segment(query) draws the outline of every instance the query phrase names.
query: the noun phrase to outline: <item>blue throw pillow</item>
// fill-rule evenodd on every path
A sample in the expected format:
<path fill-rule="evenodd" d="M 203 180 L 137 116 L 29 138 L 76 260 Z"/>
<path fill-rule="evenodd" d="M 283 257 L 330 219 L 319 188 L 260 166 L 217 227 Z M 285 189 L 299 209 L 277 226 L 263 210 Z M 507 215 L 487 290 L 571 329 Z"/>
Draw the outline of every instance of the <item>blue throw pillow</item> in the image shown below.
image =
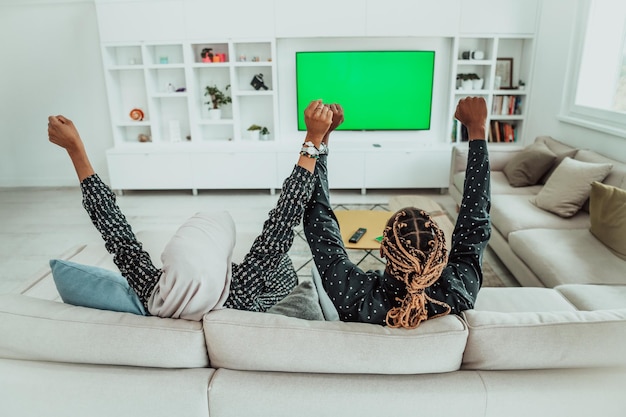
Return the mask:
<path fill-rule="evenodd" d="M 139 315 L 146 315 L 146 311 L 139 298 L 127 281 L 120 273 L 96 267 L 63 260 L 53 259 L 50 264 L 55 285 L 63 301 L 68 304 L 105 310 L 133 313 Z"/>

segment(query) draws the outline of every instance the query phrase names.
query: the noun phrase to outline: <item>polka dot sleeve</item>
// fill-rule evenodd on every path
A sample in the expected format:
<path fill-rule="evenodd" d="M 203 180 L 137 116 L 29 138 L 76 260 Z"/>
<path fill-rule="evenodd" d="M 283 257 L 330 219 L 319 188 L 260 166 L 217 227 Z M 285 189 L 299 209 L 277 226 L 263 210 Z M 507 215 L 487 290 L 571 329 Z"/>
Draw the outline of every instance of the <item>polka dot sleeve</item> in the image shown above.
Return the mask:
<path fill-rule="evenodd" d="M 449 305 L 453 314 L 472 308 L 482 284 L 482 257 L 491 235 L 491 226 L 489 214 L 490 208 L 490 170 L 487 145 L 482 139 L 469 142 L 469 152 L 467 164 L 463 198 L 459 210 L 457 221 L 454 229 L 448 263 L 442 274 L 441 278 L 427 290 L 428 295 Z M 429 304 L 429 315 L 435 315 L 444 311 L 440 306 Z"/>

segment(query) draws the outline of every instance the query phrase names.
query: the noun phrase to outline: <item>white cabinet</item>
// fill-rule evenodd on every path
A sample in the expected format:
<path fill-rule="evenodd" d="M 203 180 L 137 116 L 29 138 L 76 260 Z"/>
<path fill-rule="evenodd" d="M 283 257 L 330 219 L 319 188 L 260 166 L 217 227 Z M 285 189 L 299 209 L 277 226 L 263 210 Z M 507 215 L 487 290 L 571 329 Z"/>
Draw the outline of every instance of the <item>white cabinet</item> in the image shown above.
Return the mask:
<path fill-rule="evenodd" d="M 159 41 L 166 39 L 170 41 L 183 39 L 185 24 L 184 8 L 179 0 L 155 0 L 117 1 L 96 1 L 96 5 L 101 42 L 123 42 L 128 40 Z"/>
<path fill-rule="evenodd" d="M 510 36 L 523 35 L 532 35 L 536 32 L 537 19 L 539 7 L 539 0 L 462 0 L 460 3 L 460 14 L 461 18 L 459 31 L 462 36 L 468 36 L 471 34 L 477 34 L 492 33 Z"/>
<path fill-rule="evenodd" d="M 191 188 L 193 176 L 188 155 L 174 152 L 147 153 L 141 152 L 121 152 L 114 149 L 107 152 L 107 159 L 110 176 L 110 184 L 112 188 L 120 190 L 129 189 L 180 189 Z"/>
<path fill-rule="evenodd" d="M 230 153 L 220 152 L 216 153 L 202 152 L 190 154 L 190 159 L 193 176 L 193 189 L 255 189 L 270 188 L 276 182 L 275 157 L 274 152 L 257 152 L 253 153 L 243 152 Z"/>
<path fill-rule="evenodd" d="M 439 0 L 435 1 L 415 0 L 367 0 L 367 36 L 422 36 L 426 37 L 445 36 L 455 36 L 458 31 L 460 15 L 460 5 L 463 0 Z"/>
<path fill-rule="evenodd" d="M 450 89 L 451 93 L 450 122 L 450 138 L 453 143 L 467 141 L 459 122 L 454 120 L 454 111 L 459 100 L 468 96 L 479 96 L 485 98 L 488 110 L 487 131 L 489 141 L 503 143 L 524 142 L 524 122 L 526 118 L 529 88 L 531 83 L 534 40 L 532 36 L 485 36 L 475 37 L 459 37 L 454 39 L 453 58 L 453 69 Z M 480 78 L 476 81 L 471 80 L 471 75 Z"/>
<path fill-rule="evenodd" d="M 435 148 L 428 148 L 403 151 L 399 150 L 393 151 L 372 151 L 365 154 L 365 188 L 447 188 L 449 184 L 450 163 L 451 159 L 449 146 L 439 146 Z"/>
<path fill-rule="evenodd" d="M 201 0 L 96 0 L 104 70 L 115 147 L 107 153 L 112 188 L 121 189 L 156 189 L 279 188 L 297 160 L 297 151 L 286 138 L 304 134 L 284 120 L 295 115 L 295 70 L 291 50 L 312 48 L 320 38 L 347 49 L 378 49 L 392 39 L 392 49 L 410 45 L 435 45 L 443 52 L 437 62 L 446 64 L 436 72 L 435 90 L 448 94 L 446 104 L 433 108 L 432 131 L 393 137 L 399 144 L 371 149 L 381 145 L 364 131 L 363 140 L 354 138 L 361 132 L 350 132 L 342 146 L 333 147 L 329 160 L 331 189 L 414 188 L 444 188 L 448 186 L 451 143 L 462 142 L 461 128 L 453 117 L 457 102 L 465 96 L 483 96 L 488 103 L 490 140 L 497 141 L 494 129 L 509 125 L 516 141 L 523 141 L 532 65 L 539 0 L 442 0 L 434 3 L 424 0 L 318 0 L 313 7 L 304 8 L 301 2 L 286 0 L 233 1 Z M 222 107 L 219 118 L 210 109 L 206 88 L 219 88 L 231 101 Z M 478 74 L 483 83 L 467 90 L 458 88 L 456 77 L 461 74 Z M 264 126 L 270 131 L 269 140 L 249 139 L 249 126 Z M 502 68 L 501 63 L 510 63 L 510 71 L 498 88 L 496 78 Z M 261 75 L 265 86 L 257 89 L 250 82 Z M 214 58 L 208 63 L 203 57 L 209 49 Z M 280 57 L 280 107 L 277 57 Z M 503 88 L 509 78 L 512 88 Z M 279 109 L 285 118 L 279 124 Z M 277 55 L 276 39 L 282 48 Z M 520 88 L 519 79 L 525 83 L 525 89 Z"/>

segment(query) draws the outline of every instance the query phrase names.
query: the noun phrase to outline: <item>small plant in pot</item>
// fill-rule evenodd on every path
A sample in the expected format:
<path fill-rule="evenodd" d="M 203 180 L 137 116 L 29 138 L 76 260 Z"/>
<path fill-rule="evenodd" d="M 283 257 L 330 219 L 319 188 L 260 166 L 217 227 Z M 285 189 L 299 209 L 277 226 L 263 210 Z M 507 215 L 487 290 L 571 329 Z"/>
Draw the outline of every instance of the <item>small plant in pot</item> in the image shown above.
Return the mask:
<path fill-rule="evenodd" d="M 262 129 L 262 127 L 258 125 L 254 124 L 252 124 L 247 130 L 249 139 L 256 140 L 258 140 Z"/>
<path fill-rule="evenodd" d="M 215 85 L 211 86 L 206 86 L 205 92 L 204 96 L 210 97 L 210 101 L 205 102 L 205 104 L 209 105 L 209 114 L 212 119 L 217 119 L 221 118 L 221 107 L 227 104 L 232 103 L 232 98 L 228 96 L 223 92 Z M 225 91 L 230 88 L 230 84 L 225 87 Z"/>
<path fill-rule="evenodd" d="M 262 141 L 266 141 L 269 140 L 270 131 L 269 130 L 267 127 L 263 127 L 260 131 L 260 138 Z"/>

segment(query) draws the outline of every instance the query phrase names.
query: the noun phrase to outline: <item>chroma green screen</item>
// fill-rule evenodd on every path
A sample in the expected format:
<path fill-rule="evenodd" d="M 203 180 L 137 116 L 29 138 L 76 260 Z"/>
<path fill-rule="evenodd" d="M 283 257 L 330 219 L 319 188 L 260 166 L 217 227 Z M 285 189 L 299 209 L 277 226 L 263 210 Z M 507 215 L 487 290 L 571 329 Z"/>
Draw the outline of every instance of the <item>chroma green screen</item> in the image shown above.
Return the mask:
<path fill-rule="evenodd" d="M 340 103 L 344 109 L 345 121 L 337 130 L 430 130 L 435 51 L 328 51 L 326 52 L 296 52 L 296 67 L 298 130 L 306 130 L 303 112 L 311 100 L 322 99 L 324 103 Z"/>

